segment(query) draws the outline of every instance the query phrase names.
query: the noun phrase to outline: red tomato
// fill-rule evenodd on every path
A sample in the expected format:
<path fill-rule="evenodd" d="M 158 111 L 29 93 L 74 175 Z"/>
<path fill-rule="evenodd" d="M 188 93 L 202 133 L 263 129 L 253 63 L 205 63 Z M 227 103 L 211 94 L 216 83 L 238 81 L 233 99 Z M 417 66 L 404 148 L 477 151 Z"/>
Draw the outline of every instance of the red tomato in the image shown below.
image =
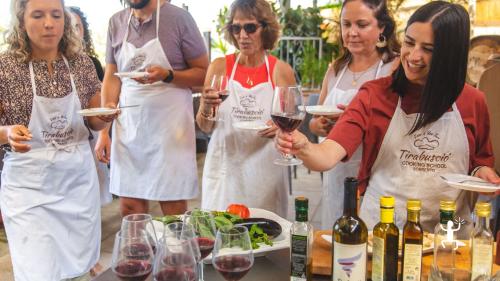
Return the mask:
<path fill-rule="evenodd" d="M 248 218 L 250 216 L 250 212 L 246 205 L 240 204 L 230 204 L 226 210 L 226 212 L 230 213 L 231 214 L 237 215 L 244 219 L 244 218 Z"/>

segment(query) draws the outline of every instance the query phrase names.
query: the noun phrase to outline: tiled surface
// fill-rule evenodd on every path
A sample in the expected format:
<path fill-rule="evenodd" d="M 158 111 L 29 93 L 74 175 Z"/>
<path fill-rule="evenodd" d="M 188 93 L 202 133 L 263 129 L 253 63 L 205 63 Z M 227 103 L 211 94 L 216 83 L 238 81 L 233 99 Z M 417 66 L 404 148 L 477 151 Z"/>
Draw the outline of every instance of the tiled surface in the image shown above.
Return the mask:
<path fill-rule="evenodd" d="M 287 219 L 294 220 L 294 198 L 297 196 L 304 196 L 309 198 L 309 217 L 315 229 L 319 229 L 321 214 L 321 185 L 320 174 L 316 172 L 312 172 L 308 173 L 307 169 L 300 165 L 297 170 L 297 178 L 292 180 L 293 193 L 289 199 L 289 205 Z M 119 212 L 119 207 L 118 200 L 114 200 L 112 203 L 102 208 L 102 234 L 101 255 L 99 263 L 105 268 L 109 267 L 111 260 L 111 256 L 114 240 L 114 236 L 120 227 L 121 219 Z M 0 229 L 0 281 L 13 281 L 11 264 L 7 243 L 2 239 L 3 235 L 3 229 Z M 198 172 L 200 180 L 204 159 L 204 154 L 198 154 Z M 150 207 L 152 215 L 158 215 L 161 213 L 158 203 L 153 203 Z M 200 206 L 200 199 L 188 201 L 188 208 L 191 209 Z"/>

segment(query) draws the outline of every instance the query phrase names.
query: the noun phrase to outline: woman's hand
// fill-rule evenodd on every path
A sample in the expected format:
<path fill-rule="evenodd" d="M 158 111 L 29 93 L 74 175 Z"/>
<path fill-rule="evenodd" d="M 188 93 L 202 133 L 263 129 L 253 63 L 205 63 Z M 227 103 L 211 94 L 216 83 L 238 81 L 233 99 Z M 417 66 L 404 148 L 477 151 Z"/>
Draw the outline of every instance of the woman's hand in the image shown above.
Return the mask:
<path fill-rule="evenodd" d="M 266 125 L 270 125 L 271 127 L 272 128 L 265 129 L 258 132 L 258 135 L 262 137 L 269 138 L 274 138 L 278 129 L 278 128 L 271 119 L 266 122 Z"/>
<path fill-rule="evenodd" d="M 297 129 L 290 133 L 284 132 L 280 130 L 277 130 L 276 138 L 275 139 L 276 147 L 281 153 L 286 154 L 291 154 L 295 155 L 299 154 L 302 150 L 306 148 L 309 142 L 306 136 L 300 133 Z"/>
<path fill-rule="evenodd" d="M 31 146 L 28 144 L 23 143 L 23 142 L 30 141 L 32 138 L 31 132 L 25 126 L 21 125 L 12 125 L 14 126 L 10 126 L 7 130 L 7 136 L 8 142 L 11 147 L 12 151 L 17 152 L 23 153 L 27 152 L 31 150 Z"/>
<path fill-rule="evenodd" d="M 484 180 L 494 184 L 500 184 L 500 178 L 493 168 L 485 166 L 484 166 L 479 169 L 478 169 L 474 175 L 476 177 L 478 177 Z M 500 195 L 500 190 L 496 191 L 496 195 Z M 487 195 L 493 195 L 490 193 L 484 193 Z"/>
<path fill-rule="evenodd" d="M 310 124 L 310 130 L 315 134 L 322 137 L 326 137 L 332 128 L 338 118 L 334 117 L 326 116 L 319 116 L 311 119 Z"/>
<path fill-rule="evenodd" d="M 215 112 L 215 108 L 221 104 L 222 100 L 219 95 L 220 92 L 217 92 L 215 89 L 211 88 L 204 88 L 202 94 L 200 101 L 200 109 L 201 113 L 205 116 L 209 116 L 213 117 Z M 224 90 L 225 93 L 228 90 Z"/>
<path fill-rule="evenodd" d="M 101 162 L 108 164 L 110 163 L 111 144 L 111 140 L 106 130 L 105 129 L 106 132 L 100 132 L 94 149 L 97 159 Z"/>

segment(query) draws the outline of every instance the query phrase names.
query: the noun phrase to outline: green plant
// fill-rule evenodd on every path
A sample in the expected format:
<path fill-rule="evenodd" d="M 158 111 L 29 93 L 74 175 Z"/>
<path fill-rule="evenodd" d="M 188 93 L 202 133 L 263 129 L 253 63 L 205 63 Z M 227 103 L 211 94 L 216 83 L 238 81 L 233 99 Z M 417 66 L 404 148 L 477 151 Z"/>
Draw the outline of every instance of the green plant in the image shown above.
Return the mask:
<path fill-rule="evenodd" d="M 225 6 L 221 9 L 220 9 L 216 19 L 214 22 L 216 24 L 216 28 L 217 38 L 212 38 L 211 43 L 211 48 L 217 50 L 219 50 L 224 55 L 228 52 L 229 46 L 228 42 L 224 40 L 224 31 L 223 29 L 226 24 L 228 16 L 229 11 L 227 6 Z"/>
<path fill-rule="evenodd" d="M 316 89 L 320 87 L 325 73 L 331 60 L 331 58 L 326 57 L 318 58 L 318 53 L 315 47 L 313 42 L 306 42 L 304 44 L 302 62 L 299 66 L 298 69 L 301 79 L 301 83 L 304 88 Z"/>

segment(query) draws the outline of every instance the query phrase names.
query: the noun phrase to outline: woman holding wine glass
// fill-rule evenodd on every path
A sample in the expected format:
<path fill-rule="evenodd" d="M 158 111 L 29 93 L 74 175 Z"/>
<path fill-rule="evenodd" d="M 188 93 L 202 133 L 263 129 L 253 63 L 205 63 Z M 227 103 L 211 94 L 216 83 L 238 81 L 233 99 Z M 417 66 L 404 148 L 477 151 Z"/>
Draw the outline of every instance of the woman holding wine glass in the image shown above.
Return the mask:
<path fill-rule="evenodd" d="M 202 209 L 225 210 L 230 203 L 238 203 L 257 208 L 263 208 L 285 216 L 287 208 L 287 179 L 286 170 L 273 164 L 273 160 L 279 156 L 273 148 L 272 139 L 275 135 L 277 128 L 270 119 L 273 90 L 275 86 L 295 85 L 294 72 L 288 64 L 268 54 L 268 50 L 273 49 L 278 40 L 280 27 L 268 1 L 264 0 L 237 0 L 231 5 L 229 19 L 225 29 L 225 36 L 239 51 L 233 54 L 214 60 L 209 67 L 205 81 L 205 86 L 196 120 L 203 132 L 212 133 L 205 161 L 202 184 Z M 215 75 L 228 76 L 227 88 L 228 96 L 224 103 L 217 92 L 210 89 L 210 82 Z M 219 107 L 218 113 L 224 122 L 211 121 L 214 107 Z M 232 124 L 247 122 L 253 130 L 236 129 Z"/>
<path fill-rule="evenodd" d="M 457 215 L 466 220 L 470 217 L 472 208 L 468 192 L 450 187 L 438 177 L 445 173 L 471 174 L 492 183 L 499 184 L 500 179 L 492 168 L 494 160 L 489 132 L 489 119 L 488 110 L 483 93 L 465 83 L 470 27 L 469 15 L 462 6 L 443 1 L 433 1 L 417 9 L 408 21 L 400 57 L 400 64 L 392 76 L 365 83 L 338 121 L 326 140 L 319 144 L 311 144 L 305 136 L 294 130 L 293 135 L 279 133 L 276 143 L 279 150 L 284 153 L 291 153 L 303 160 L 305 165 L 313 170 L 323 171 L 329 169 L 342 160 L 349 160 L 360 144 L 364 145 L 360 171 L 358 175 L 360 182 L 359 188 L 364 194 L 360 215 L 370 230 L 379 220 L 377 199 L 382 195 L 396 197 L 396 223 L 401 229 L 406 219 L 404 202 L 409 198 L 419 199 L 426 203 L 422 206 L 421 223 L 424 231 L 432 231 L 439 220 L 439 212 L 435 207 L 441 199 L 450 199 L 457 202 Z M 469 222 L 466 227 L 473 225 Z"/>
<path fill-rule="evenodd" d="M 341 55 L 336 59 L 325 75 L 319 99 L 318 104 L 344 107 L 348 105 L 363 84 L 368 81 L 389 75 L 400 47 L 395 35 L 396 25 L 394 20 L 389 13 L 385 0 L 347 0 L 342 3 L 340 23 L 340 33 Z M 345 177 L 355 177 L 360 167 L 362 149 L 358 148 L 349 161 L 340 163 L 330 170 L 324 173 L 322 185 L 323 197 L 326 201 L 335 203 L 323 204 L 321 217 L 322 229 L 331 228 L 333 222 L 343 214 L 343 202 L 336 199 L 344 197 L 343 184 Z M 314 116 L 309 123 L 310 130 L 319 137 L 320 142 L 324 140 L 333 126 L 338 116 Z"/>

